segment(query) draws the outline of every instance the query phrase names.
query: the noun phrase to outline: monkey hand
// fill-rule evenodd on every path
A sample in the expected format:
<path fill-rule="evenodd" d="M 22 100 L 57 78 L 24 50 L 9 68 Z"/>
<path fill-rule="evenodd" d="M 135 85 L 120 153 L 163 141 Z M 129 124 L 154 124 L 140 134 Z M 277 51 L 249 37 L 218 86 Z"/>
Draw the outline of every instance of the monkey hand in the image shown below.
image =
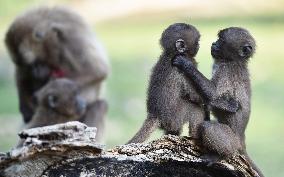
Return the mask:
<path fill-rule="evenodd" d="M 227 111 L 233 113 L 235 113 L 239 110 L 240 106 L 239 102 L 235 100 L 232 98 L 231 98 L 226 101 L 228 101 L 228 105 L 227 109 L 228 107 Z"/>
<path fill-rule="evenodd" d="M 194 64 L 190 61 L 191 60 L 182 55 L 177 55 L 172 61 L 172 65 L 175 66 L 180 69 L 183 70 L 192 66 L 194 66 Z"/>
<path fill-rule="evenodd" d="M 217 98 L 212 101 L 211 101 L 210 105 L 215 108 L 220 109 L 227 112 L 231 113 L 235 113 L 240 109 L 240 105 L 239 102 L 234 99 L 228 95 L 222 95 L 221 97 Z"/>

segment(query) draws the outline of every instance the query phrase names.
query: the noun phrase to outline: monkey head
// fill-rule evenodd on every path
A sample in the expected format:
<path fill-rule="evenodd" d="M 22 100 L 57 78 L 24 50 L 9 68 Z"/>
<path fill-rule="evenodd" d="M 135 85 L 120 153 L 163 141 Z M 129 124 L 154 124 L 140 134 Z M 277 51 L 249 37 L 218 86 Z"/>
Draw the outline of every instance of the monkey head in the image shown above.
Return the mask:
<path fill-rule="evenodd" d="M 165 53 L 173 57 L 180 54 L 184 55 L 190 58 L 194 58 L 197 53 L 199 49 L 199 43 L 200 35 L 197 29 L 193 26 L 188 24 L 182 23 L 176 23 L 171 25 L 164 31 L 160 40 L 160 43 Z"/>
<path fill-rule="evenodd" d="M 254 39 L 249 32 L 245 29 L 238 27 L 232 27 L 221 30 L 218 34 L 218 39 L 217 41 L 212 43 L 211 50 L 211 54 L 215 60 L 228 61 L 236 61 L 243 60 L 247 61 L 250 57 L 252 57 L 255 51 L 256 44 Z"/>
<path fill-rule="evenodd" d="M 80 97 L 78 93 L 79 89 L 77 85 L 72 81 L 68 79 L 62 78 L 61 79 L 57 79 L 49 81 L 44 87 L 37 92 L 36 91 L 35 97 L 39 106 L 39 107 L 43 107 L 53 112 L 62 116 L 67 117 L 73 120 L 78 119 L 86 112 L 86 101 L 82 98 Z"/>
<path fill-rule="evenodd" d="M 44 63 L 52 62 L 51 60 L 59 61 L 59 47 L 61 34 L 56 26 L 54 26 L 51 24 L 38 22 L 37 24 L 30 22 L 25 24 L 19 23 L 14 23 L 11 27 L 6 36 L 6 44 L 8 48 L 14 62 L 19 65 L 30 65 L 37 61 L 46 62 Z"/>
<path fill-rule="evenodd" d="M 66 49 L 62 49 L 67 39 L 75 37 L 74 33 L 78 28 L 81 29 L 81 26 L 84 26 L 83 21 L 81 24 L 81 19 L 75 14 L 64 8 L 59 7 L 55 8 L 42 7 L 42 8 L 33 9 L 16 18 L 16 19 L 11 25 L 7 32 L 5 40 L 8 49 L 11 55 L 14 62 L 19 65 L 29 65 L 36 61 L 40 61 L 45 62 L 50 64 L 59 63 L 60 60 L 65 53 L 61 53 L 66 51 Z M 74 35 L 65 35 L 70 32 Z M 77 48 L 81 45 L 76 42 Z"/>

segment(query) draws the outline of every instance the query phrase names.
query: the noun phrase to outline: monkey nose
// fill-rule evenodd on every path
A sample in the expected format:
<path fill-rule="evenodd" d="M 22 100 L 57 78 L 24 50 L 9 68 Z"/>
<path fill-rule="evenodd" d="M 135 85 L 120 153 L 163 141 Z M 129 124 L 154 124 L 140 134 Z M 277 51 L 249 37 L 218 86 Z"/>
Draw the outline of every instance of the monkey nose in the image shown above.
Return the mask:
<path fill-rule="evenodd" d="M 213 42 L 211 48 L 211 49 L 215 51 L 218 50 L 219 50 L 219 48 L 216 42 Z"/>

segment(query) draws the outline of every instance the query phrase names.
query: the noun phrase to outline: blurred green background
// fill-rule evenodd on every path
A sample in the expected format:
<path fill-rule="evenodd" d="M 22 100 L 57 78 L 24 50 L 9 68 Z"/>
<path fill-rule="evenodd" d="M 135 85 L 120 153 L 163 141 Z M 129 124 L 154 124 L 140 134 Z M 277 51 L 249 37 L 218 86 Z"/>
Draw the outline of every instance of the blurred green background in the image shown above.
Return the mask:
<path fill-rule="evenodd" d="M 197 58 L 200 70 L 210 78 L 212 60 L 210 54 L 210 45 L 215 40 L 218 30 L 231 26 L 239 26 L 247 28 L 257 40 L 257 49 L 256 54 L 249 64 L 252 83 L 252 115 L 246 132 L 247 140 L 247 146 L 249 153 L 267 177 L 284 177 L 284 171 L 284 121 L 283 117 L 284 113 L 284 44 L 284 0 L 261 1 L 253 0 L 249 1 L 241 0 L 236 2 L 221 0 L 211 1 L 207 0 L 201 1 L 195 0 L 191 1 L 179 0 L 181 1 L 161 0 L 154 1 L 146 0 L 96 0 L 92 1 L 70 0 L 53 1 L 17 0 L 0 0 L 0 39 L 3 41 L 5 33 L 9 25 L 15 17 L 27 9 L 41 5 L 55 5 L 59 4 L 69 6 L 83 16 L 92 27 L 108 52 L 112 69 L 111 74 L 107 81 L 105 94 L 109 102 L 109 111 L 106 126 L 105 142 L 108 148 L 127 142 L 141 126 L 146 115 L 145 102 L 147 85 L 151 69 L 161 52 L 158 41 L 163 30 L 169 25 L 175 22 L 184 22 L 193 24 L 199 29 L 202 36 L 199 52 Z M 17 133 L 20 129 L 22 124 L 18 108 L 17 94 L 13 77 L 14 69 L 6 50 L 2 41 L 0 47 L 0 151 L 8 151 L 17 141 Z M 157 131 L 152 137 L 152 139 L 159 137 L 162 133 Z M 186 128 L 183 133 L 186 134 Z"/>

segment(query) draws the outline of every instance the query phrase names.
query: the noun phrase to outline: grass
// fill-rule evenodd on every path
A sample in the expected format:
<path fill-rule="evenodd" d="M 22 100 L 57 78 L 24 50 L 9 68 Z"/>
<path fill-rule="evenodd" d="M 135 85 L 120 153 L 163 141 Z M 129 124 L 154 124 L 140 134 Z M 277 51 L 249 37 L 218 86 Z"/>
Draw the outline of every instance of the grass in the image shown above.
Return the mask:
<path fill-rule="evenodd" d="M 211 43 L 216 39 L 216 34 L 218 30 L 229 26 L 242 26 L 249 29 L 257 41 L 258 48 L 256 54 L 250 63 L 250 67 L 252 82 L 252 112 L 250 121 L 247 130 L 247 146 L 249 153 L 262 170 L 266 176 L 277 177 L 284 176 L 284 171 L 281 164 L 284 164 L 284 157 L 283 128 L 284 123 L 283 114 L 284 96 L 283 92 L 284 84 L 283 71 L 284 61 L 283 45 L 284 33 L 284 21 L 282 16 L 264 18 L 260 17 L 236 18 L 204 19 L 193 19 L 189 20 L 182 17 L 175 19 L 156 18 L 150 19 L 129 18 L 101 23 L 96 25 L 96 32 L 100 39 L 105 45 L 108 51 L 111 62 L 112 72 L 107 81 L 106 90 L 106 96 L 109 102 L 109 111 L 106 126 L 106 143 L 109 148 L 119 144 L 123 144 L 132 137 L 141 125 L 146 115 L 145 105 L 147 84 L 151 69 L 159 56 L 160 50 L 158 42 L 162 31 L 170 24 L 177 21 L 190 23 L 196 26 L 201 32 L 200 50 L 197 57 L 200 69 L 206 76 L 210 77 L 212 60 L 209 51 Z M 7 151 L 16 141 L 16 133 L 19 129 L 21 123 L 17 107 L 17 94 L 14 86 L 11 81 L 0 84 L 0 122 L 1 126 L 0 135 L 0 151 Z M 162 132 L 158 131 L 151 137 L 153 139 L 160 136 Z M 184 130 L 185 134 L 188 130 Z"/>

